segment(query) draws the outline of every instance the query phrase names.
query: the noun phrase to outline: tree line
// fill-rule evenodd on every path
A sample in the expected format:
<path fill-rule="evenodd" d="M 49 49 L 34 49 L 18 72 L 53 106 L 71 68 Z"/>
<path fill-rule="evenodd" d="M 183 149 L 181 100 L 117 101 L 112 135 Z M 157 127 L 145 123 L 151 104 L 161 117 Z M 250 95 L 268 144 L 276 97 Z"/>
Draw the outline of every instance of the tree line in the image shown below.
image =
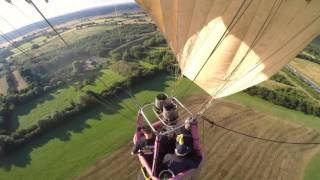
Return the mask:
<path fill-rule="evenodd" d="M 4 134 L 0 135 L 0 154 L 4 154 L 14 152 L 22 146 L 30 142 L 45 133 L 67 122 L 72 120 L 74 117 L 86 112 L 90 109 L 94 107 L 99 104 L 98 103 L 93 95 L 92 97 L 89 92 L 88 94 L 82 96 L 79 103 L 71 102 L 70 106 L 59 112 L 55 111 L 50 115 L 40 120 L 36 124 L 25 129 L 19 130 L 15 132 L 8 134 Z M 125 81 L 116 83 L 109 89 L 102 92 L 96 96 L 106 99 L 113 99 L 115 95 L 116 95 L 127 89 L 128 84 L 135 86 L 134 85 L 153 77 L 157 74 L 163 70 L 159 68 L 150 69 L 141 71 L 141 72 L 130 77 Z"/>
<path fill-rule="evenodd" d="M 245 90 L 246 93 L 252 96 L 256 96 L 260 97 L 265 100 L 269 101 L 277 105 L 280 105 L 285 107 L 291 109 L 303 112 L 306 114 L 314 115 L 320 117 L 320 104 L 315 101 L 311 101 L 305 94 L 300 91 L 298 91 L 294 88 L 288 87 L 290 88 L 283 88 L 272 90 L 264 87 L 254 86 Z"/>

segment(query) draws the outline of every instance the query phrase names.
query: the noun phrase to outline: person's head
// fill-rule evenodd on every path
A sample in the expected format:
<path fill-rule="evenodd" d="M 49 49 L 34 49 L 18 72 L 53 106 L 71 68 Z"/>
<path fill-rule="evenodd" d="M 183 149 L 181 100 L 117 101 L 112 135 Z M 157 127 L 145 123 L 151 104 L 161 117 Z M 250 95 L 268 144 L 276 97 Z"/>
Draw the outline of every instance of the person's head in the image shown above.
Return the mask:
<path fill-rule="evenodd" d="M 185 122 L 185 126 L 184 127 L 185 129 L 190 131 L 191 129 L 191 124 L 193 120 L 193 117 L 190 117 L 186 119 Z"/>
<path fill-rule="evenodd" d="M 185 145 L 185 141 L 184 138 L 185 140 L 184 134 L 179 134 L 181 135 L 178 135 L 176 139 L 176 143 L 175 154 L 178 156 L 184 156 L 188 154 L 192 151 L 192 148 L 186 144 Z"/>
<path fill-rule="evenodd" d="M 177 144 L 175 150 L 175 154 L 180 157 L 183 157 L 189 154 L 192 150 L 192 149 L 191 147 L 184 144 L 180 145 L 182 144 Z"/>
<path fill-rule="evenodd" d="M 153 132 L 150 126 L 146 125 L 142 127 L 141 130 L 145 137 L 148 138 L 152 137 L 153 136 Z"/>

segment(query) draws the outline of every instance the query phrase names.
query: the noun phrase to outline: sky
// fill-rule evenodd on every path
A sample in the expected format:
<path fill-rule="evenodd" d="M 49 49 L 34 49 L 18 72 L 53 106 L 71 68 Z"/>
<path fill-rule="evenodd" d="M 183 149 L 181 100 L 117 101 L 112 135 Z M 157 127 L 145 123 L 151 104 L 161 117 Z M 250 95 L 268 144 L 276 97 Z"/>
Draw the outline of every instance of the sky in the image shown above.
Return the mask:
<path fill-rule="evenodd" d="M 4 0 L 0 0 L 0 31 L 4 33 L 15 30 L 5 21 L 9 21 L 12 26 L 16 29 L 31 23 L 42 20 L 41 16 L 38 14 L 34 8 L 23 0 L 11 0 L 13 5 L 9 4 Z M 49 3 L 46 3 L 45 0 L 32 0 L 39 8 L 43 12 L 45 16 L 49 18 L 72 12 L 78 11 L 84 9 L 105 5 L 117 4 L 130 2 L 134 2 L 134 0 L 49 0 Z"/>

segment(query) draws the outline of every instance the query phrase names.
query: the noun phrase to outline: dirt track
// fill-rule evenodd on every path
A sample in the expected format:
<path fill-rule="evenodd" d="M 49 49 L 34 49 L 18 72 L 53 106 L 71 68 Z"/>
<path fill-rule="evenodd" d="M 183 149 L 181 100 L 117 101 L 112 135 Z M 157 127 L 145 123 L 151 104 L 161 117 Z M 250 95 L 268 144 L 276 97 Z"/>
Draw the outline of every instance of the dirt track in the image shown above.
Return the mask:
<path fill-rule="evenodd" d="M 209 124 L 204 123 L 205 133 L 203 134 L 202 143 L 205 150 L 205 160 L 199 179 L 204 180 L 275 180 L 279 179 L 284 180 L 295 180 L 302 179 L 305 166 L 313 155 L 320 150 L 320 146 L 312 145 L 288 145 L 269 142 L 265 142 L 234 134 L 216 127 L 211 128 Z M 285 141 L 294 141 L 303 142 L 307 141 L 320 142 L 320 135 L 318 131 L 276 118 L 269 115 L 236 105 L 228 102 L 218 101 L 213 104 L 205 113 L 207 117 L 213 118 L 219 124 L 232 129 L 251 135 Z M 131 143 L 103 159 L 99 161 L 86 172 L 77 179 L 100 179 L 113 180 L 117 179 L 121 180 L 132 179 L 136 179 L 139 168 L 138 160 L 130 154 Z M 199 108 L 199 104 L 203 101 L 205 97 L 199 96 L 192 96 L 185 100 L 185 104 L 188 104 L 191 109 L 195 111 Z M 202 121 L 199 122 L 201 133 L 203 126 Z"/>

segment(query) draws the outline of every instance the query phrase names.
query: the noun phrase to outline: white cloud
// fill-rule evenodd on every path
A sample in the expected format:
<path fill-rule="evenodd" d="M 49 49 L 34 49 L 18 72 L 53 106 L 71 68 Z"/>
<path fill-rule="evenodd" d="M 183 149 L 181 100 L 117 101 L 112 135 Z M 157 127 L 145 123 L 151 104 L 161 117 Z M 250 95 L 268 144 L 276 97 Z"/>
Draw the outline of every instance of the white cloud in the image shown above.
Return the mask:
<path fill-rule="evenodd" d="M 49 0 L 49 3 L 46 3 L 45 0 L 33 0 L 33 1 L 45 15 L 48 18 L 72 12 L 97 6 L 106 5 L 116 4 L 129 2 L 133 2 L 133 0 Z M 5 0 L 0 0 L 0 16 L 11 22 L 10 23 L 16 28 L 21 27 L 36 21 L 43 20 L 40 16 L 34 9 L 34 8 L 23 0 L 12 0 L 14 5 L 11 5 L 5 2 Z M 11 31 L 13 30 L 4 20 L 0 18 L 0 31 L 5 32 Z M 23 11 L 23 14 L 20 12 Z"/>

